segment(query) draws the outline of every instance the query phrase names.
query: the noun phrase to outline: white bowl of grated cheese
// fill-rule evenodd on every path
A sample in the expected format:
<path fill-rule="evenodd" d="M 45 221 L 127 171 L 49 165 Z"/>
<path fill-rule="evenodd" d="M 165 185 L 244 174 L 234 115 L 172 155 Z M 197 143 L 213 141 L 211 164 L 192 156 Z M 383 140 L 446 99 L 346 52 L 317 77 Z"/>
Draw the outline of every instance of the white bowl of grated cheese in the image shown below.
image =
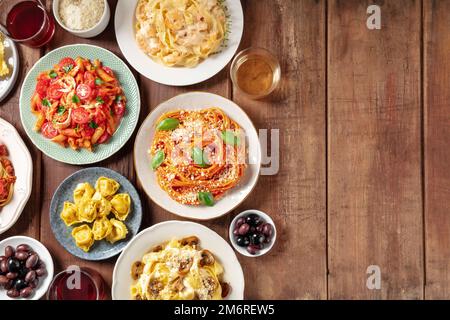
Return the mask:
<path fill-rule="evenodd" d="M 53 0 L 53 11 L 55 18 L 61 27 L 74 35 L 84 38 L 89 38 L 97 36 L 104 31 L 108 24 L 110 19 L 110 8 L 107 0 Z"/>

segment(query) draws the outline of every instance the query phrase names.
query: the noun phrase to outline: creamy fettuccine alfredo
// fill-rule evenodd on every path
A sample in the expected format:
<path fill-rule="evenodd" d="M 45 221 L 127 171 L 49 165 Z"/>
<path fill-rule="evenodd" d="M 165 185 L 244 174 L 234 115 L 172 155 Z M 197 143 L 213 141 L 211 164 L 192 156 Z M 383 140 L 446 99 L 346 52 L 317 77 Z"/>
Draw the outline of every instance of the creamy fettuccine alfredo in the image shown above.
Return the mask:
<path fill-rule="evenodd" d="M 199 239 L 194 236 L 178 240 L 174 239 L 167 243 L 158 246 L 154 248 L 148 253 L 143 256 L 142 260 L 134 263 L 131 269 L 131 276 L 136 281 L 131 288 L 131 295 L 133 299 L 138 300 L 219 300 L 224 298 L 228 295 L 230 288 L 228 284 L 222 282 L 223 268 L 210 251 L 200 249 L 198 245 Z"/>
<path fill-rule="evenodd" d="M 203 59 L 218 51 L 224 39 L 226 31 L 226 14 L 220 0 L 139 0 L 136 11 L 136 40 L 141 49 L 158 63 L 168 66 L 194 67 Z"/>

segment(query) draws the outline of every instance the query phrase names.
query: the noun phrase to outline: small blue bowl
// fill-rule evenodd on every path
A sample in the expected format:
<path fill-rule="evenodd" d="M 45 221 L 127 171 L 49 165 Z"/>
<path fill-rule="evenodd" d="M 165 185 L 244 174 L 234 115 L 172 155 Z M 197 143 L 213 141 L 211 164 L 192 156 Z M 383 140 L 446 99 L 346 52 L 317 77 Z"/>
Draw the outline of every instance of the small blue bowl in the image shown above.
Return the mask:
<path fill-rule="evenodd" d="M 50 224 L 55 237 L 64 248 L 73 255 L 82 259 L 94 261 L 103 260 L 110 258 L 120 253 L 128 243 L 138 232 L 141 224 L 142 216 L 142 207 L 139 195 L 133 185 L 124 177 L 118 173 L 110 169 L 98 167 L 83 169 L 76 172 L 64 180 L 57 189 L 52 199 L 50 209 Z M 120 184 L 120 188 L 117 193 L 128 193 L 131 198 L 131 212 L 124 222 L 129 230 L 126 238 L 115 243 L 111 244 L 105 240 L 99 241 L 95 241 L 89 252 L 85 252 L 76 246 L 73 238 L 71 234 L 72 229 L 78 225 L 67 227 L 60 216 L 65 201 L 73 202 L 73 192 L 79 183 L 89 182 L 93 187 L 100 176 L 104 176 L 115 180 Z"/>

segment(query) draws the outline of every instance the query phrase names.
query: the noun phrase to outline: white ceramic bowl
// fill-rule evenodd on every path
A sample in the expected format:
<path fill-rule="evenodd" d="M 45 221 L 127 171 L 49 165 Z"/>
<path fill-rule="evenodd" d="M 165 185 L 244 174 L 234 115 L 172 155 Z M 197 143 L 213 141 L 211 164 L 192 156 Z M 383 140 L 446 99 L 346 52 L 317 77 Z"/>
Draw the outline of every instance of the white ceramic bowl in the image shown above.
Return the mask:
<path fill-rule="evenodd" d="M 271 217 L 265 213 L 258 210 L 253 209 L 247 210 L 242 212 L 235 217 L 232 221 L 229 228 L 229 238 L 231 243 L 236 251 L 245 256 L 250 257 L 258 257 L 263 255 L 269 252 L 272 248 L 275 242 L 276 242 L 277 232 L 275 224 Z M 264 248 L 254 255 L 250 254 L 245 247 L 241 247 L 237 245 L 235 238 L 233 234 L 234 227 L 238 219 L 245 216 L 250 214 L 257 214 L 263 219 L 265 223 L 271 224 L 273 228 L 273 235 L 270 243 L 265 244 Z"/>
<path fill-rule="evenodd" d="M 193 222 L 173 221 L 167 221 L 152 226 L 142 231 L 132 239 L 122 252 L 117 261 L 113 272 L 112 295 L 112 300 L 131 300 L 130 287 L 134 282 L 130 274 L 131 267 L 134 262 L 141 260 L 143 256 L 150 248 L 172 239 L 180 239 L 189 236 L 197 236 L 200 240 L 199 244 L 201 248 L 211 251 L 224 268 L 223 281 L 227 283 L 231 286 L 230 294 L 224 299 L 229 300 L 242 300 L 244 297 L 244 275 L 240 264 L 233 250 L 225 240 L 215 232 L 204 226 Z"/>
<path fill-rule="evenodd" d="M 4 251 L 7 246 L 11 246 L 15 248 L 21 244 L 26 244 L 30 246 L 39 256 L 41 261 L 45 263 L 47 274 L 39 278 L 39 284 L 32 295 L 28 298 L 17 298 L 13 299 L 8 297 L 5 290 L 2 288 L 0 288 L 0 300 L 38 300 L 45 295 L 48 289 L 53 278 L 54 271 L 54 267 L 52 258 L 49 252 L 45 246 L 41 243 L 33 238 L 22 236 L 14 236 L 3 240 L 0 243 L 0 254 L 3 255 Z"/>
<path fill-rule="evenodd" d="M 107 0 L 103 0 L 105 4 L 105 8 L 102 16 L 97 24 L 90 28 L 85 30 L 76 30 L 68 28 L 62 21 L 59 15 L 59 4 L 60 0 L 53 0 L 53 13 L 56 20 L 61 27 L 67 31 L 79 37 L 85 38 L 89 38 L 97 36 L 105 30 L 109 22 L 110 18 L 110 8 Z"/>
<path fill-rule="evenodd" d="M 232 101 L 215 94 L 200 92 L 192 92 L 176 96 L 162 103 L 154 109 L 144 121 L 139 130 L 135 140 L 134 153 L 135 168 L 139 180 L 145 192 L 158 205 L 168 211 L 183 217 L 198 220 L 207 220 L 217 218 L 231 211 L 244 201 L 254 188 L 258 180 L 261 164 L 261 153 L 260 144 L 256 129 L 250 119 L 242 109 Z M 228 191 L 217 201 L 213 207 L 201 206 L 192 206 L 181 204 L 174 200 L 159 186 L 156 175 L 151 168 L 151 157 L 148 151 L 152 143 L 158 118 L 164 113 L 178 109 L 194 110 L 212 107 L 219 107 L 232 119 L 236 121 L 246 133 L 246 147 L 248 151 L 248 165 L 243 176 L 237 186 Z"/>

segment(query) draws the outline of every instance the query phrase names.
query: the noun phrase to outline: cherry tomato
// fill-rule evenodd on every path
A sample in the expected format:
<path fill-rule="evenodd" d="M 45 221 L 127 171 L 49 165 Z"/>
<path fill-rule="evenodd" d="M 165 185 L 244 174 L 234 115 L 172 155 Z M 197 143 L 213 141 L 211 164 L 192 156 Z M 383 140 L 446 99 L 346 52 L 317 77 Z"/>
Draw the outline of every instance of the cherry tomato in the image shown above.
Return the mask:
<path fill-rule="evenodd" d="M 84 108 L 80 107 L 79 108 L 73 109 L 72 112 L 72 121 L 78 124 L 85 124 L 89 122 L 90 121 L 89 117 L 89 113 Z"/>
<path fill-rule="evenodd" d="M 91 138 L 95 131 L 95 129 L 91 128 L 88 124 L 84 124 L 83 127 L 84 136 Z"/>
<path fill-rule="evenodd" d="M 68 57 L 61 59 L 60 63 L 59 61 L 59 66 L 62 68 L 67 67 L 71 65 L 73 66 L 71 67 L 75 67 L 76 63 L 75 62 L 72 58 Z"/>
<path fill-rule="evenodd" d="M 102 68 L 105 72 L 111 76 L 114 76 L 114 74 L 111 68 L 104 66 L 102 66 Z"/>
<path fill-rule="evenodd" d="M 97 142 L 97 144 L 101 144 L 106 142 L 110 137 L 109 133 L 107 132 L 105 132 L 99 139 Z"/>
<path fill-rule="evenodd" d="M 89 72 L 85 72 L 83 78 L 84 76 L 84 83 L 91 87 L 91 88 L 95 88 L 95 76 L 93 74 Z"/>
<path fill-rule="evenodd" d="M 50 79 L 42 79 L 38 81 L 36 87 L 36 91 L 39 95 L 41 99 L 45 98 L 47 94 L 47 89 L 49 85 L 50 81 Z"/>
<path fill-rule="evenodd" d="M 58 84 L 53 84 L 49 86 L 47 90 L 47 95 L 50 99 L 59 100 L 62 96 L 63 94 L 64 93 L 59 90 L 63 88 Z"/>
<path fill-rule="evenodd" d="M 51 139 L 57 136 L 58 135 L 58 131 L 53 126 L 50 122 L 45 122 L 47 123 L 44 123 L 41 129 L 42 134 L 46 137 L 46 138 Z"/>
<path fill-rule="evenodd" d="M 123 102 L 121 100 L 114 105 L 114 114 L 120 117 L 122 117 L 124 115 L 125 111 L 125 106 Z"/>
<path fill-rule="evenodd" d="M 86 100 L 90 99 L 92 94 L 92 90 L 90 86 L 86 84 L 79 84 L 76 90 L 76 93 L 78 97 L 82 100 Z"/>

